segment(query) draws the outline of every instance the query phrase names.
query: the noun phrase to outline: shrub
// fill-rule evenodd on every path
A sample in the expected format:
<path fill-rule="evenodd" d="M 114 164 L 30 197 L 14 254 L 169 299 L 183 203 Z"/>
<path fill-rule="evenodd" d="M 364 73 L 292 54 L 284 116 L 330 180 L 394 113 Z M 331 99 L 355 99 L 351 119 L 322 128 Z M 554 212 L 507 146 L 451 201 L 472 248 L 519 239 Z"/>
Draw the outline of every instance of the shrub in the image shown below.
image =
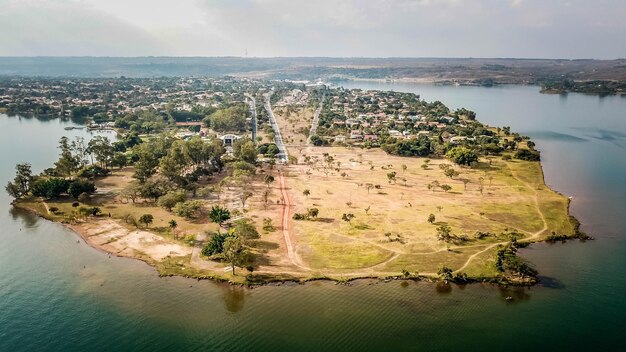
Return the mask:
<path fill-rule="evenodd" d="M 227 232 L 223 234 L 218 232 L 219 233 L 214 233 L 210 239 L 202 249 L 202 254 L 206 256 L 210 256 L 222 253 L 224 249 L 223 247 L 226 239 L 229 235 Z"/>
<path fill-rule="evenodd" d="M 95 192 L 96 188 L 94 183 L 84 179 L 77 179 L 72 181 L 67 189 L 67 193 L 71 196 L 76 199 L 83 193 L 89 194 Z"/>
<path fill-rule="evenodd" d="M 476 153 L 472 150 L 466 147 L 453 147 L 445 154 L 448 158 L 457 164 L 462 165 L 469 166 L 473 163 L 478 161 L 478 157 Z"/>
<path fill-rule="evenodd" d="M 539 151 L 526 149 L 518 149 L 514 155 L 515 158 L 518 159 L 528 161 L 539 161 L 540 159 L 540 155 Z"/>
<path fill-rule="evenodd" d="M 178 203 L 173 207 L 173 211 L 176 215 L 187 218 L 191 218 L 197 216 L 199 212 L 203 209 L 204 203 L 198 200 L 192 200 Z"/>
<path fill-rule="evenodd" d="M 179 203 L 184 202 L 186 199 L 184 192 L 177 191 L 171 191 L 158 198 L 158 205 L 170 211 Z"/>

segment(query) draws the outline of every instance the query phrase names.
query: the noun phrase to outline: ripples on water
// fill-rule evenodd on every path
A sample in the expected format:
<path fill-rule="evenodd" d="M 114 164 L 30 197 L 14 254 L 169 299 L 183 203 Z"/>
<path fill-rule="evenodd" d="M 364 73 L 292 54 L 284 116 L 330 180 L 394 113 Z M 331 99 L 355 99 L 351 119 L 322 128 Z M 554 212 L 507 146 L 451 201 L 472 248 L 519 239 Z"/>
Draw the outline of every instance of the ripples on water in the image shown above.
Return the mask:
<path fill-rule="evenodd" d="M 180 278 L 158 278 L 154 270 L 140 261 L 110 257 L 77 241 L 77 237 L 61 226 L 9 208 L 6 195 L 0 195 L 0 351 L 112 351 L 134 350 L 157 351 L 186 350 L 202 351 L 249 350 L 281 351 L 306 350 L 366 351 L 413 350 L 563 350 L 618 349 L 624 324 L 625 261 L 626 201 L 626 159 L 622 151 L 626 130 L 626 100 L 572 95 L 565 97 L 540 95 L 535 87 L 442 87 L 411 85 L 371 85 L 359 83 L 362 88 L 382 88 L 418 92 L 429 100 L 438 99 L 453 107 L 464 106 L 477 111 L 479 120 L 495 125 L 507 125 L 534 138 L 543 152 L 546 182 L 573 199 L 572 211 L 583 223 L 583 229 L 599 239 L 591 242 L 532 246 L 522 252 L 539 268 L 544 283 L 534 288 L 497 288 L 489 285 L 439 286 L 431 283 L 358 281 L 347 287 L 326 282 L 249 289 Z M 83 130 L 64 131 L 65 122 L 0 117 L 0 180 L 3 184 L 12 177 L 14 163 L 31 159 L 37 171 L 52 163 L 58 151 L 52 147 L 61 135 L 85 135 Z"/>

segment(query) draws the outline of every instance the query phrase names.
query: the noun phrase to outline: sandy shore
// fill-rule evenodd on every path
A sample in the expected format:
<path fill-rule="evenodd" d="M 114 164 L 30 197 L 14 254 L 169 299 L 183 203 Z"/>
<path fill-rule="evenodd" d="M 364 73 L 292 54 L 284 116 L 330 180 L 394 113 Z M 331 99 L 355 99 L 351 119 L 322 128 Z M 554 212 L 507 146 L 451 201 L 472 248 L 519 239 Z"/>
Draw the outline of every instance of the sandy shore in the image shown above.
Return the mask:
<path fill-rule="evenodd" d="M 114 220 L 108 219 L 97 219 L 87 222 L 76 224 L 65 224 L 71 229 L 83 238 L 89 245 L 115 255 L 119 256 L 139 259 L 152 262 L 159 262 L 168 256 L 182 256 L 191 255 L 192 251 L 192 247 L 188 247 L 177 243 L 171 242 L 162 237 L 147 231 L 139 230 L 129 230 Z"/>

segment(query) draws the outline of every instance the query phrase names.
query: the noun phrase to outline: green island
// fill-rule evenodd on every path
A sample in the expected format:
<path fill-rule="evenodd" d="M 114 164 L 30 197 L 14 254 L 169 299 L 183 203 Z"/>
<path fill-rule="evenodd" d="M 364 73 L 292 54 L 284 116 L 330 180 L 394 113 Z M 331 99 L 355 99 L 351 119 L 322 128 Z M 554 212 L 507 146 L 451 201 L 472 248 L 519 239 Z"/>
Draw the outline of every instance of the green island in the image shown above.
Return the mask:
<path fill-rule="evenodd" d="M 90 140 L 62 138 L 59 142 L 59 160 L 36 175 L 28 163 L 17 164 L 15 179 L 5 187 L 17 207 L 27 209 L 47 219 L 66 224 L 91 245 L 116 255 L 140 259 L 154 266 L 160 274 L 229 281 L 242 284 L 261 284 L 273 281 L 330 279 L 342 282 L 364 277 L 445 280 L 460 283 L 479 281 L 525 285 L 536 283 L 536 269 L 517 255 L 517 250 L 534 242 L 588 238 L 568 211 L 569 199 L 545 186 L 539 153 L 530 138 L 511 131 L 509 127 L 490 127 L 477 121 L 475 112 L 465 109 L 451 110 L 440 102 L 425 102 L 416 94 L 387 91 L 348 90 L 311 82 L 271 81 L 227 77 L 223 78 L 15 79 L 14 88 L 3 91 L 12 103 L 0 107 L 9 113 L 43 115 L 84 120 L 86 128 L 116 130 L 116 141 L 100 135 Z"/>

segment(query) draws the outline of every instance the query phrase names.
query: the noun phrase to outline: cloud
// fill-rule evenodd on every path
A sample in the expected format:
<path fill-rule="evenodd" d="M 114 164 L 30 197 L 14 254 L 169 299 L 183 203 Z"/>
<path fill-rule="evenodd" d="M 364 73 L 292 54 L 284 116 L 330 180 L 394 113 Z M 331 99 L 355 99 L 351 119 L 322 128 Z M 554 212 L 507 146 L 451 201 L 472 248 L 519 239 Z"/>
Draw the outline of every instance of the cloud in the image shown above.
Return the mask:
<path fill-rule="evenodd" d="M 231 0 L 227 1 L 207 0 L 50 0 L 0 0 L 0 55 L 171 55 L 190 56 L 243 55 L 247 49 L 251 56 L 385 56 L 562 57 L 566 58 L 585 57 L 610 58 L 626 56 L 626 45 L 623 39 L 626 29 L 622 16 L 626 11 L 626 2 L 615 0 L 598 0 L 591 2 L 580 0 L 381 0 Z"/>
<path fill-rule="evenodd" d="M 118 20 L 93 9 L 88 6 L 77 6 L 75 2 L 54 0 L 45 2 L 25 0 L 27 1 L 5 1 L 0 12 L 0 30 L 3 34 L 0 38 L 0 55 L 110 55 L 129 56 L 136 55 L 157 54 L 166 47 L 150 33 L 130 23 Z"/>

